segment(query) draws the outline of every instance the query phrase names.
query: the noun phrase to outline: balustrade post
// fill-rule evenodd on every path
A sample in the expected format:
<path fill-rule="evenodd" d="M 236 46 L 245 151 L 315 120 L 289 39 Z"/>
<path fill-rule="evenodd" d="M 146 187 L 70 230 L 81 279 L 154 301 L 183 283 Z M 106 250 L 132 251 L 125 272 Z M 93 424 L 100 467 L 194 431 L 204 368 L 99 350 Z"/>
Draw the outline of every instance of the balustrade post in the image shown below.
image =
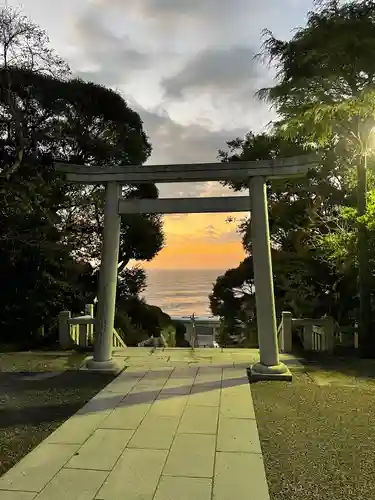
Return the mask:
<path fill-rule="evenodd" d="M 59 313 L 58 320 L 59 342 L 60 347 L 63 349 L 68 349 L 72 347 L 72 340 L 70 334 L 70 326 L 68 322 L 71 317 L 71 311 L 63 311 Z"/>

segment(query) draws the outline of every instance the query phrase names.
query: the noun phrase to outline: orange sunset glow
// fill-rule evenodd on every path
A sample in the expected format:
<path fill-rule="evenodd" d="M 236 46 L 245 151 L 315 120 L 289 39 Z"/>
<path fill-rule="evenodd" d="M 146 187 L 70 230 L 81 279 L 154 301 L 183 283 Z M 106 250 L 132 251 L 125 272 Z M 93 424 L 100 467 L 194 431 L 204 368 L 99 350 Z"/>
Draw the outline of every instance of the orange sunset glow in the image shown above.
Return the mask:
<path fill-rule="evenodd" d="M 245 258 L 245 253 L 241 243 L 241 235 L 236 232 L 238 222 L 247 214 L 223 214 L 202 214 L 172 215 L 164 217 L 164 230 L 166 237 L 166 246 L 151 262 L 141 264 L 146 269 L 227 269 L 235 267 Z M 230 215 L 236 217 L 236 222 L 230 223 L 225 221 Z"/>

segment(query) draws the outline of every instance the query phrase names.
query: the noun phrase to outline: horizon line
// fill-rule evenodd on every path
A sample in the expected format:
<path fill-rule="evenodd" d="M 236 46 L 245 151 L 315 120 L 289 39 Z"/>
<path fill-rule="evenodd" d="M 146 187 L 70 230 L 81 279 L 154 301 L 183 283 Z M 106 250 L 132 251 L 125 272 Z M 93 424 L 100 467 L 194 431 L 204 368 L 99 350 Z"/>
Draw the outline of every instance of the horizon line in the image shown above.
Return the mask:
<path fill-rule="evenodd" d="M 144 269 L 147 271 L 225 271 L 225 269 L 219 268 L 205 268 L 201 267 L 203 268 L 152 268 Z"/>

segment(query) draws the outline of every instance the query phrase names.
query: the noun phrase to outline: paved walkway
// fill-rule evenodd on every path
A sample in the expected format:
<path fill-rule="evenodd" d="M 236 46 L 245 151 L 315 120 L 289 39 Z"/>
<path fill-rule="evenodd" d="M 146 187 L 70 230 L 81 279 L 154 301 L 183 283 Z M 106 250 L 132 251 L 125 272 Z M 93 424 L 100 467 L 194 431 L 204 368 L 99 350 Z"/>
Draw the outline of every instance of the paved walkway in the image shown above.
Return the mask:
<path fill-rule="evenodd" d="M 246 372 L 245 356 L 252 358 L 257 356 L 256 351 L 246 350 L 221 353 L 210 349 L 195 350 L 194 361 L 183 359 L 191 356 L 191 350 L 174 350 L 156 351 L 139 348 L 115 353 L 128 367 L 118 377 L 0 479 L 0 500 L 212 500 L 227 500 L 240 499 L 269 500 L 269 495 L 252 399 Z M 289 356 L 291 364 L 299 363 Z"/>

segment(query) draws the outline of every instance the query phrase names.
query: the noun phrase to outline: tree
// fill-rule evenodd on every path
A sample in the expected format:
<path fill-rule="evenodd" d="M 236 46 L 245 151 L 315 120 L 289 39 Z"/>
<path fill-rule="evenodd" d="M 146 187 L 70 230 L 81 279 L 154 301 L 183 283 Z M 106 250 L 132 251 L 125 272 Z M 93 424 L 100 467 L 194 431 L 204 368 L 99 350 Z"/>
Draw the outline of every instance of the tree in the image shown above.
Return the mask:
<path fill-rule="evenodd" d="M 69 112 L 64 118 L 63 126 L 59 132 L 61 140 L 53 143 L 53 154 L 66 162 L 90 165 L 118 166 L 130 164 L 144 164 L 151 152 L 151 147 L 142 126 L 142 122 L 138 114 L 131 110 L 119 94 L 102 86 L 74 79 L 66 88 L 66 108 Z M 79 188 L 72 186 L 63 215 L 66 231 L 66 238 L 71 239 L 74 234 L 76 257 L 92 261 L 100 258 L 103 224 L 104 186 Z M 119 260 L 119 274 L 124 269 L 130 260 L 150 260 L 163 248 L 164 238 L 162 230 L 162 221 L 159 215 L 139 215 L 122 215 Z M 122 196 L 126 198 L 157 197 L 159 192 L 154 184 L 123 186 Z"/>
<path fill-rule="evenodd" d="M 176 320 L 175 320 L 171 322 L 175 329 L 176 334 L 175 332 L 176 347 L 191 347 L 189 342 L 186 340 L 185 336 L 186 332 L 186 328 L 183 322 Z"/>
<path fill-rule="evenodd" d="M 1 321 L 2 330 L 14 331 L 14 325 L 25 331 L 31 330 L 64 308 L 80 310 L 87 297 L 92 296 L 96 278 L 91 265 L 100 257 L 102 187 L 83 187 L 69 185 L 53 171 L 53 159 L 84 164 L 114 165 L 141 164 L 149 157 L 151 147 L 138 114 L 131 109 L 119 94 L 102 86 L 71 78 L 57 70 L 64 67 L 63 62 L 46 46 L 46 39 L 34 24 L 21 17 L 5 17 L 10 11 L 0 11 L 0 35 L 5 41 L 6 28 L 1 36 L 1 23 L 8 19 L 6 26 L 15 28 L 14 35 L 7 43 L 7 64 L 0 68 L 0 186 L 1 265 L 8 280 L 2 282 L 0 294 L 3 298 Z M 122 269 L 119 286 L 134 291 L 143 287 L 139 274 L 138 281 L 125 268 L 129 258 L 150 259 L 162 248 L 163 238 L 160 216 L 141 216 L 126 220 L 122 226 Z M 155 185 L 124 186 L 124 196 L 158 196 Z M 23 307 L 26 297 L 33 297 L 29 308 Z M 28 273 L 29 279 L 24 278 L 22 288 L 20 282 L 24 276 L 19 273 Z M 38 247 L 46 249 L 41 255 L 37 253 Z M 34 302 L 40 306 L 31 307 Z M 43 61 L 49 64 L 44 68 Z"/>
<path fill-rule="evenodd" d="M 322 237 L 336 229 L 337 224 L 336 220 L 342 206 L 350 206 L 352 200 L 350 184 L 340 157 L 339 158 L 327 147 L 322 164 L 301 179 L 287 179 L 269 182 L 268 190 L 271 250 L 273 265 L 276 311 L 279 316 L 282 310 L 291 310 L 296 317 L 331 315 L 344 324 L 350 320 L 355 298 L 355 286 L 353 290 L 353 276 L 348 269 L 338 269 L 331 265 L 327 257 L 325 248 L 317 244 L 317 238 Z M 225 321 L 229 329 L 235 330 L 237 322 L 248 323 L 256 319 L 251 240 L 251 218 L 243 221 L 239 226 L 243 244 L 248 256 L 237 268 L 227 271 L 224 276 L 218 278 L 211 296 L 211 311 Z M 228 142 L 228 151 L 219 151 L 219 157 L 224 161 L 250 161 L 299 155 L 310 150 L 310 146 L 301 139 L 289 139 L 284 137 L 276 127 L 271 132 L 256 135 L 250 132 L 244 139 L 237 139 Z M 235 190 L 248 189 L 246 183 L 236 182 L 226 183 Z"/>
<path fill-rule="evenodd" d="M 22 120 L 24 109 L 20 103 L 18 97 L 13 91 L 12 73 L 15 68 L 31 73 L 50 74 L 63 78 L 71 74 L 68 66 L 49 46 L 49 39 L 46 32 L 16 9 L 7 6 L 0 9 L 0 64 L 2 71 L 0 88 L 6 108 L 1 111 L 8 113 L 7 128 L 7 140 L 15 145 L 15 155 L 14 160 L 2 173 L 8 178 L 17 171 L 21 164 L 24 153 L 25 140 Z"/>
<path fill-rule="evenodd" d="M 56 227 L 58 219 L 55 208 L 61 193 L 51 190 L 47 178 L 54 173 L 45 168 L 42 179 L 36 168 L 32 169 L 32 165 L 25 164 L 25 160 L 12 177 L 11 185 L 4 178 L 0 179 L 0 271 L 1 275 L 0 298 L 2 304 L 0 319 L 2 340 L 17 340 L 22 341 L 32 338 L 38 328 L 42 325 L 48 326 L 61 310 L 68 308 L 79 313 L 86 301 L 86 290 L 80 277 L 87 271 L 70 257 L 69 247 L 62 243 L 60 234 Z"/>
<path fill-rule="evenodd" d="M 147 288 L 147 276 L 145 270 L 138 266 L 136 266 L 130 269 L 126 269 L 119 277 L 117 287 L 117 293 L 118 301 L 125 301 L 130 298 L 137 297 Z"/>
<path fill-rule="evenodd" d="M 320 2 L 321 8 L 309 14 L 306 26 L 297 30 L 290 42 L 275 39 L 271 32 L 266 31 L 263 55 L 277 66 L 277 85 L 261 90 L 258 95 L 274 105 L 280 117 L 278 128 L 286 137 L 301 137 L 319 147 L 331 146 L 346 164 L 347 168 L 357 168 L 357 187 L 356 204 L 359 217 L 357 226 L 359 263 L 358 270 L 360 309 L 359 307 L 359 336 L 362 356 L 375 356 L 375 345 L 371 333 L 371 301 L 372 271 L 369 266 L 368 243 L 368 232 L 361 220 L 366 211 L 367 174 L 368 160 L 373 154 L 372 142 L 375 112 L 375 61 L 373 57 L 375 46 L 375 2 L 367 0 L 344 3 L 332 1 Z"/>
<path fill-rule="evenodd" d="M 225 333 L 229 330 L 234 334 L 238 333 L 241 329 L 241 324 L 255 318 L 255 304 L 254 283 L 252 263 L 252 258 L 247 258 L 236 268 L 228 270 L 224 275 L 218 277 L 216 283 L 214 284 L 213 291 L 209 298 L 210 302 L 210 307 L 213 315 L 220 317 L 226 326 Z"/>

